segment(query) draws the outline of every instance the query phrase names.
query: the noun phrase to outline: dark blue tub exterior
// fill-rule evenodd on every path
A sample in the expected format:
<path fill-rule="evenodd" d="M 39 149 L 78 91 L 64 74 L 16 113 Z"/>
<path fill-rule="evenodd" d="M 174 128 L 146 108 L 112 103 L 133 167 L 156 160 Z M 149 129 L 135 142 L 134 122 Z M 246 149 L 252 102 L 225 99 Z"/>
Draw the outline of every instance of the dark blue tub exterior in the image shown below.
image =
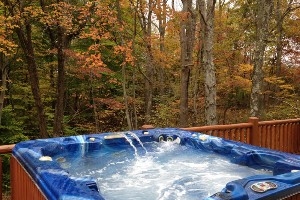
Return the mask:
<path fill-rule="evenodd" d="M 166 140 L 175 140 L 180 137 L 180 144 L 194 147 L 201 150 L 224 155 L 232 162 L 237 164 L 244 165 L 254 168 L 261 168 L 273 171 L 273 176 L 260 175 L 237 180 L 227 183 L 223 190 L 211 196 L 206 198 L 206 200 L 249 200 L 257 199 L 262 200 L 268 199 L 272 200 L 284 198 L 300 192 L 300 158 L 299 156 L 271 150 L 228 140 L 199 133 L 170 128 L 165 129 L 152 129 L 145 131 L 141 130 L 133 131 L 140 139 L 142 142 L 146 142 Z M 92 134 L 57 138 L 33 140 L 18 143 L 13 150 L 13 155 L 30 175 L 47 199 L 51 200 L 64 199 L 100 200 L 104 199 L 99 191 L 95 182 L 91 179 L 83 179 L 70 177 L 67 171 L 61 168 L 58 162 L 50 159 L 64 152 L 74 152 L 83 151 L 87 153 L 94 150 L 100 149 L 105 145 L 129 145 L 123 137 L 113 137 L 119 135 L 116 133 L 105 133 L 101 134 Z M 262 182 L 272 183 L 276 185 L 276 188 L 261 192 L 253 191 L 252 186 Z M 122 132 L 132 139 L 135 145 L 140 145 L 128 132 Z"/>

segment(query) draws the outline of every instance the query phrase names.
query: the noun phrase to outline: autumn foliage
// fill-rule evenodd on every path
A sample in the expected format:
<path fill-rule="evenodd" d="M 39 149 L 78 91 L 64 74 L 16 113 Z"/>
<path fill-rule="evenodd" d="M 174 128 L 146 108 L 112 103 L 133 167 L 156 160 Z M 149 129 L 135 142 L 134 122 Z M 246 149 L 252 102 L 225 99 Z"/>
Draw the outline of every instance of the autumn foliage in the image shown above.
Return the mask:
<path fill-rule="evenodd" d="M 181 94 L 180 80 L 182 76 L 182 67 L 180 31 L 184 22 L 188 19 L 187 12 L 181 12 L 181 1 L 174 1 L 179 4 L 173 5 L 168 1 L 131 1 L 120 0 L 86 1 L 38 1 L 0 0 L 0 44 L 1 90 L 0 101 L 1 137 L 11 136 L 11 141 L 3 140 L 3 143 L 15 142 L 26 137 L 31 138 L 81 134 L 91 132 L 103 132 L 130 129 L 137 129 L 146 122 L 161 127 L 179 127 L 180 102 Z M 217 124 L 243 122 L 249 117 L 249 105 L 254 67 L 255 31 L 255 10 L 257 5 L 251 1 L 218 1 L 215 8 L 213 48 L 213 61 L 216 71 L 216 80 Z M 300 116 L 300 66 L 299 53 L 300 34 L 299 23 L 300 17 L 299 2 L 283 0 L 280 5 L 274 4 L 273 11 L 270 15 L 270 27 L 263 67 L 263 89 L 261 93 L 263 101 L 263 110 L 262 119 L 296 118 Z M 204 43 L 201 31 L 200 15 L 196 5 L 192 5 L 191 11 L 195 23 L 191 25 L 194 44 L 189 59 L 190 75 L 187 81 L 188 93 L 186 109 L 187 113 L 186 121 L 187 125 L 205 125 L 205 87 L 204 66 L 199 57 Z M 43 122 L 45 135 L 41 134 Z"/>

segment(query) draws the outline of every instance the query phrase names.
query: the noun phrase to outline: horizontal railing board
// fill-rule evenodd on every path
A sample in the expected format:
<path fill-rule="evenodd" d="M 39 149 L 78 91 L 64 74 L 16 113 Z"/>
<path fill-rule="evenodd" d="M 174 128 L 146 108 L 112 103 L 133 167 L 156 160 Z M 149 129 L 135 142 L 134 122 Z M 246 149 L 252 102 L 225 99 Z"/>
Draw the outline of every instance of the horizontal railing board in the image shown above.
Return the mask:
<path fill-rule="evenodd" d="M 235 129 L 240 128 L 251 128 L 252 126 L 252 124 L 250 123 L 239 123 L 241 124 L 237 124 L 221 125 L 216 125 L 206 126 L 196 127 L 182 128 L 183 130 L 194 131 L 201 132 L 199 131 L 204 131 L 221 130 Z"/>
<path fill-rule="evenodd" d="M 12 145 L 1 145 L 0 148 L 0 154 L 6 154 L 11 153 L 13 148 L 14 148 L 15 144 L 10 144 Z"/>

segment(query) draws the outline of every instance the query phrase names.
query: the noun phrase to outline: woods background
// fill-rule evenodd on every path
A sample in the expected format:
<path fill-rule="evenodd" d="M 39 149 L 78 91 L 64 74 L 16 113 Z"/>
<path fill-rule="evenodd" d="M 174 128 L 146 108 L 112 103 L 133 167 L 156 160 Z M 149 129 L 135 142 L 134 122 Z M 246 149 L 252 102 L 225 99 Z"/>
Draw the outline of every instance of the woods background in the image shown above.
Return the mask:
<path fill-rule="evenodd" d="M 161 127 L 181 127 L 244 122 L 252 115 L 264 120 L 275 119 L 298 118 L 300 114 L 300 13 L 298 0 L 181 0 L 105 0 L 97 1 L 75 0 L 71 1 L 61 0 L 0 0 L 0 72 L 1 76 L 0 97 L 0 144 L 16 143 L 21 140 L 57 136 L 136 129 L 146 123 Z"/>

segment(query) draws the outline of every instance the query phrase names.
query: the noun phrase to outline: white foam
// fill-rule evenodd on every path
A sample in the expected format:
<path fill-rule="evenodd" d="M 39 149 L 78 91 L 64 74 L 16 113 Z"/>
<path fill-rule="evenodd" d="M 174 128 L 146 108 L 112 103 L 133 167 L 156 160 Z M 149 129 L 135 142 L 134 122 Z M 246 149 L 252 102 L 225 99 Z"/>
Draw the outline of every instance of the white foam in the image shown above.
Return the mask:
<path fill-rule="evenodd" d="M 155 200 L 172 200 L 176 199 L 185 200 L 201 199 L 220 191 L 225 186 L 227 182 L 252 175 L 270 173 L 265 171 L 251 169 L 247 167 L 233 164 L 221 156 L 215 154 L 207 153 L 169 142 L 146 144 L 145 147 L 149 151 L 143 155 L 138 155 L 133 157 L 132 151 L 126 150 L 119 153 L 120 156 L 115 157 L 105 154 L 101 157 L 89 160 L 90 169 L 82 168 L 74 166 L 74 169 L 67 169 L 73 174 L 74 172 L 78 176 L 90 176 L 96 179 L 99 188 L 105 199 L 111 200 L 116 199 Z M 138 152 L 145 151 L 141 148 L 136 148 Z"/>

